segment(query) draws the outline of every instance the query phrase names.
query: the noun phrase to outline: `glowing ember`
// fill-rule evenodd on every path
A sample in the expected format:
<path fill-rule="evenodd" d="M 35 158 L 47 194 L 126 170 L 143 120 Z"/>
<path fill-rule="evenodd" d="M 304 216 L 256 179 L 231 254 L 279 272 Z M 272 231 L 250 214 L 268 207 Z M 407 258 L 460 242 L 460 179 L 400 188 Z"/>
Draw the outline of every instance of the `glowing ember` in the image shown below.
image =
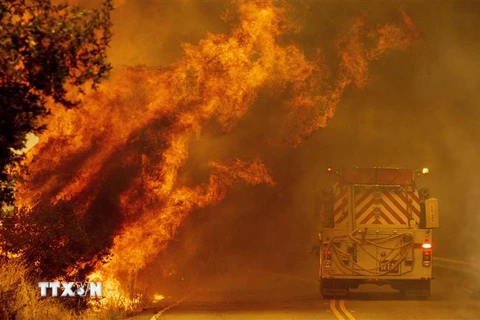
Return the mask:
<path fill-rule="evenodd" d="M 159 294 L 154 294 L 153 299 L 153 301 L 151 302 L 156 303 L 166 298 L 163 295 Z"/>

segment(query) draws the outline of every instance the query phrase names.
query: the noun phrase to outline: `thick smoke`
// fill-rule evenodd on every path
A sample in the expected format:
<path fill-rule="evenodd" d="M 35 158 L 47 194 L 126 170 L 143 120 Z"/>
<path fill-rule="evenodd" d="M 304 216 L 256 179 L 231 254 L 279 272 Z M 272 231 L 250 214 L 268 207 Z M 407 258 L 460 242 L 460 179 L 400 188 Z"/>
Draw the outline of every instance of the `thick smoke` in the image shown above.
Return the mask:
<path fill-rule="evenodd" d="M 437 255 L 465 259 L 479 259 L 476 249 L 480 239 L 476 231 L 480 225 L 476 211 L 479 188 L 476 178 L 479 140 L 478 127 L 480 115 L 476 104 L 480 79 L 477 72 L 478 64 L 475 54 L 479 50 L 475 35 L 480 25 L 478 3 L 442 3 L 434 6 L 426 3 L 408 3 L 403 6 L 417 26 L 423 40 L 405 55 L 393 53 L 372 66 L 366 86 L 362 90 L 348 89 L 327 129 L 320 131 L 295 149 L 265 148 L 256 142 L 266 138 L 262 128 L 273 122 L 272 117 L 257 117 L 264 111 L 278 106 L 267 93 L 260 97 L 254 113 L 250 112 L 238 128 L 227 137 L 215 137 L 206 133 L 192 149 L 191 164 L 196 165 L 210 155 L 221 156 L 226 152 L 234 154 L 239 150 L 247 154 L 261 153 L 278 183 L 278 189 L 271 192 L 245 191 L 240 194 L 233 194 L 217 207 L 192 215 L 167 254 L 186 270 L 182 275 L 196 274 L 194 270 L 230 275 L 230 269 L 269 268 L 300 272 L 306 276 L 315 276 L 315 258 L 308 255 L 310 246 L 315 244 L 320 220 L 314 213 L 314 193 L 331 183 L 324 169 L 330 165 L 341 167 L 364 166 L 394 166 L 412 168 L 428 166 L 432 174 L 418 180 L 419 187 L 427 187 L 440 202 L 441 228 L 435 231 L 435 251 Z M 307 51 L 314 55 L 314 47 L 326 48 L 325 55 L 328 64 L 335 60 L 331 44 L 336 36 L 347 30 L 357 15 L 362 15 L 372 24 L 398 19 L 399 4 L 327 3 L 309 3 L 310 10 L 300 21 L 304 27 L 297 37 Z"/>
<path fill-rule="evenodd" d="M 479 81 L 473 62 L 475 33 L 468 28 L 478 23 L 468 4 L 443 4 L 436 7 L 411 3 L 402 8 L 395 4 L 312 2 L 307 5 L 291 4 L 300 32 L 284 34 L 290 15 L 285 8 L 263 4 L 267 14 L 278 14 L 279 22 L 256 31 L 253 24 L 244 29 L 256 34 L 258 42 L 243 41 L 259 52 L 252 53 L 240 45 L 241 26 L 252 22 L 260 7 L 250 8 L 215 2 L 124 2 L 115 13 L 114 40 L 110 56 L 117 69 L 111 82 L 104 85 L 102 92 L 92 95 L 78 113 L 58 111 L 50 122 L 50 131 L 40 140 L 48 144 L 37 146 L 39 161 L 31 165 L 33 175 L 23 202 L 31 206 L 37 198 L 74 200 L 100 240 L 129 234 L 129 226 L 138 226 L 144 237 L 150 230 L 153 243 L 160 248 L 137 266 L 127 265 L 133 271 L 143 268 L 143 281 L 148 282 L 160 274 L 159 291 L 171 277 L 189 279 L 217 274 L 241 274 L 244 269 L 281 270 L 315 273 L 315 259 L 308 254 L 316 239 L 320 218 L 314 214 L 313 195 L 330 182 L 323 174 L 325 166 L 396 166 L 412 168 L 424 165 L 432 167 L 432 176 L 419 183 L 428 186 L 441 203 L 442 227 L 436 234 L 438 252 L 447 255 L 460 253 L 447 245 L 448 234 L 458 234 L 458 245 L 467 240 L 476 244 L 478 240 L 465 225 L 475 217 L 473 196 L 479 191 L 474 180 L 478 113 L 474 107 Z M 216 169 L 237 159 L 262 159 L 260 180 L 277 185 L 238 188 L 232 181 L 230 192 L 222 191 L 218 200 L 206 197 Z M 182 212 L 164 241 L 155 243 L 159 214 L 172 206 Z M 211 200 L 212 207 L 189 202 L 192 191 Z M 423 38 L 405 53 L 385 49 L 406 49 L 419 34 Z M 170 198 L 186 190 L 187 199 L 178 204 Z M 238 70 L 241 77 L 226 76 L 228 70 Z M 453 224 L 459 213 L 452 210 L 462 210 L 462 223 Z M 114 253 L 129 252 L 123 242 Z M 232 60 L 222 60 L 228 50 L 232 50 Z M 226 7 L 230 15 L 226 20 L 220 19 Z M 256 61 L 260 65 L 257 74 L 251 72 Z M 144 67 L 126 68 L 121 66 L 138 64 Z M 235 95 L 245 89 L 241 101 Z M 247 161 L 238 170 L 248 170 Z M 101 125 L 90 126 L 92 118 Z M 204 68 L 211 60 L 211 70 Z M 210 108 L 204 101 L 214 101 Z"/>

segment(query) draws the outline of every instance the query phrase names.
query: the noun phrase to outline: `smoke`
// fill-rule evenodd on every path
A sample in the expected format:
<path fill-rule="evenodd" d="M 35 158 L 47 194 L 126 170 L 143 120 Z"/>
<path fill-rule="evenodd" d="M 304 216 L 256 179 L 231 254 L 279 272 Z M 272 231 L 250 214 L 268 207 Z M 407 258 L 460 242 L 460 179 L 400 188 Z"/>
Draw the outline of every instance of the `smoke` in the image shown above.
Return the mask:
<path fill-rule="evenodd" d="M 478 5 L 465 3 L 445 5 L 439 9 L 438 17 L 442 17 L 441 27 L 431 33 L 432 47 L 427 51 L 431 58 L 428 71 L 424 78 L 418 80 L 423 82 L 424 92 L 419 92 L 419 96 L 426 105 L 430 105 L 429 119 L 430 123 L 429 142 L 434 150 L 435 163 L 442 172 L 436 187 L 439 193 L 439 199 L 444 199 L 443 219 L 442 230 L 439 230 L 439 238 L 447 255 L 464 259 L 478 260 L 478 252 L 472 248 L 480 242 L 476 231 L 480 222 L 476 209 L 477 205 L 475 200 L 479 192 L 479 188 L 476 177 L 478 170 L 478 121 L 480 116 L 477 105 L 480 77 L 471 69 L 478 66 L 474 53 L 479 46 L 471 40 L 474 35 L 473 30 L 479 26 L 477 16 L 472 13 L 478 10 Z M 454 234 L 453 241 L 449 235 Z"/>
<path fill-rule="evenodd" d="M 472 233 L 479 221 L 475 214 L 477 141 L 476 128 L 478 113 L 475 107 L 479 81 L 474 60 L 476 50 L 474 28 L 477 23 L 470 4 L 443 4 L 433 8 L 425 4 L 410 3 L 401 8 L 397 4 L 337 3 L 309 2 L 307 11 L 293 3 L 291 8 L 268 2 L 126 2 L 115 11 L 115 36 L 110 55 L 116 68 L 113 78 L 102 86 L 101 91 L 88 97 L 78 111 L 56 110 L 49 122 L 49 130 L 35 147 L 37 160 L 30 164 L 31 178 L 19 192 L 20 204 L 34 207 L 35 199 L 68 200 L 78 203 L 78 214 L 84 216 L 95 236 L 113 242 L 113 260 L 102 269 L 105 279 L 118 277 L 124 287 L 132 271 L 144 270 L 144 282 L 149 282 L 156 267 L 164 278 L 239 273 L 246 269 L 315 271 L 315 261 L 307 256 L 320 228 L 313 204 L 314 193 L 330 183 L 323 173 L 325 166 L 396 166 L 414 168 L 425 165 L 431 167 L 431 176 L 418 182 L 440 200 L 442 228 L 436 231 L 436 249 L 439 254 L 460 254 L 456 247 L 464 241 L 477 244 L 479 238 Z M 449 244 L 451 233 L 459 236 Z M 228 18 L 222 19 L 225 8 L 229 13 Z M 144 64 L 139 68 L 121 66 Z"/>
<path fill-rule="evenodd" d="M 477 108 L 479 79 L 477 72 L 478 64 L 475 54 L 479 49 L 474 35 L 478 27 L 478 5 L 471 3 L 445 3 L 434 7 L 424 3 L 410 3 L 403 6 L 415 22 L 423 40 L 405 54 L 391 53 L 371 66 L 367 83 L 363 89 L 348 88 L 333 118 L 324 130 L 320 130 L 294 149 L 285 150 L 275 146 L 266 148 L 256 142 L 266 139 L 263 128 L 271 128 L 271 123 L 276 121 L 270 109 L 278 108 L 276 97 L 266 94 L 259 97 L 255 111 L 247 114 L 240 125 L 228 136 L 218 137 L 206 133 L 192 148 L 189 163 L 195 166 L 210 155 L 217 157 L 227 153 L 261 154 L 277 182 L 277 189 L 270 194 L 253 191 L 233 194 L 215 208 L 195 213 L 187 219 L 177 238 L 165 255 L 173 258 L 186 275 L 206 264 L 203 268 L 230 274 L 217 268 L 269 268 L 301 272 L 305 275 L 315 275 L 315 259 L 308 256 L 310 246 L 315 244 L 320 220 L 315 214 L 313 205 L 314 193 L 331 183 L 323 170 L 330 165 L 339 167 L 370 166 L 395 166 L 409 168 L 429 166 L 431 174 L 418 180 L 419 187 L 429 187 L 431 195 L 439 199 L 441 227 L 434 231 L 435 243 L 435 255 L 470 260 L 479 258 L 475 248 L 480 239 L 476 231 L 480 224 L 476 211 L 478 190 L 477 178 L 479 137 L 478 133 L 479 113 Z M 336 37 L 352 25 L 352 16 L 364 14 L 366 21 L 375 25 L 381 21 L 398 21 L 398 4 L 334 3 L 310 3 L 310 10 L 300 23 L 305 27 L 297 36 L 307 52 L 313 56 L 316 46 L 324 49 L 325 62 L 330 66 L 336 61 L 332 46 Z"/>
<path fill-rule="evenodd" d="M 440 202 L 441 227 L 435 231 L 435 254 L 462 259 L 479 259 L 473 247 L 480 240 L 475 231 L 478 227 L 475 196 L 479 193 L 476 178 L 478 163 L 478 128 L 479 113 L 477 108 L 479 77 L 475 71 L 478 65 L 474 55 L 478 48 L 474 33 L 478 26 L 478 4 L 468 3 L 444 3 L 438 6 L 410 2 L 405 8 L 415 22 L 423 40 L 405 55 L 392 54 L 371 66 L 369 83 L 362 91 L 352 90 L 346 94 L 336 115 L 327 129 L 318 133 L 302 145 L 298 157 L 306 169 L 321 180 L 322 176 L 317 168 L 322 165 L 347 166 L 395 166 L 413 168 L 428 166 L 431 170 L 430 175 L 418 180 L 418 185 L 431 189 L 431 195 L 438 198 Z M 388 4 L 372 8 L 364 4 L 362 9 L 358 5 L 332 4 L 327 10 L 341 21 L 346 14 L 337 11 L 356 11 L 371 9 L 369 16 L 373 20 L 390 15 L 396 5 Z M 319 159 L 318 163 L 311 163 L 313 158 Z M 303 189 L 313 184 L 303 183 Z"/>
<path fill-rule="evenodd" d="M 227 32 L 229 28 L 228 24 L 221 18 L 227 2 L 193 1 L 175 1 L 171 2 L 165 1 L 125 1 L 117 6 L 112 16 L 115 21 L 113 28 L 114 37 L 109 57 L 114 66 L 133 65 L 166 66 L 177 61 L 183 52 L 180 43 L 196 43 L 211 33 Z"/>

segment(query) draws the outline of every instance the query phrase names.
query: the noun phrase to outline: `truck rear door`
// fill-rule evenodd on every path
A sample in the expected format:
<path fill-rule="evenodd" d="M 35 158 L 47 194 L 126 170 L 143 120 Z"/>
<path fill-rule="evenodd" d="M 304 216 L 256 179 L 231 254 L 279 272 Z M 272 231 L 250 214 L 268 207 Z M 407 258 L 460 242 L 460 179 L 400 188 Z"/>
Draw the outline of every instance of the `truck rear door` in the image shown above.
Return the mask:
<path fill-rule="evenodd" d="M 360 185 L 355 185 L 353 198 L 354 206 L 354 228 L 364 228 L 375 227 L 396 228 L 409 227 L 412 223 L 418 225 L 420 221 L 420 202 L 417 191 L 411 191 L 404 187 L 398 186 Z"/>

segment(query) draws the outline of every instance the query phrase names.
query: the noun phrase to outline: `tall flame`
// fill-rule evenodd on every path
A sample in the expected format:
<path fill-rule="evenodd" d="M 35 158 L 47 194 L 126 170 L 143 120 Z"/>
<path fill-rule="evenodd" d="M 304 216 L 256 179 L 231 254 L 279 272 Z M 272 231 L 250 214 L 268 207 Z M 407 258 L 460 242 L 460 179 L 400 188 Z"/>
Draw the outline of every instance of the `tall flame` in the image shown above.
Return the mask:
<path fill-rule="evenodd" d="M 418 36 L 413 23 L 406 13 L 402 13 L 405 26 L 388 25 L 368 31 L 363 20 L 356 21 L 348 32 L 336 42 L 339 59 L 339 72 L 335 79 L 331 77 L 320 51 L 312 61 L 294 44 L 286 44 L 282 36 L 299 28 L 288 17 L 285 6 L 276 6 L 273 1 L 237 1 L 238 21 L 229 34 L 210 34 L 196 45 L 183 44 L 184 55 L 177 63 L 168 68 L 133 67 L 117 69 L 109 82 L 103 84 L 98 92 L 89 94 L 79 109 L 69 111 L 53 106 L 53 116 L 48 119 L 48 131 L 41 135 L 39 145 L 29 157 L 30 178 L 18 188 L 18 206 L 33 208 L 40 199 L 49 199 L 53 204 L 63 198 L 78 203 L 78 215 L 84 215 L 93 210 L 101 210 L 98 203 L 113 202 L 113 207 L 119 208 L 122 223 L 109 233 L 114 236 L 111 261 L 99 269 L 95 276 L 115 282 L 121 274 L 130 274 L 144 268 L 167 244 L 190 211 L 219 202 L 238 180 L 253 185 L 264 183 L 274 186 L 274 181 L 260 160 L 247 161 L 236 159 L 221 163 L 213 161 L 210 165 L 212 172 L 208 182 L 192 187 L 182 185 L 178 180 L 179 169 L 186 164 L 189 154 L 189 146 L 207 124 L 214 120 L 225 130 L 231 130 L 253 103 L 260 89 L 266 87 L 286 92 L 289 97 L 286 106 L 290 110 L 286 125 L 289 144 L 296 145 L 318 129 L 326 126 L 348 85 L 364 86 L 368 78 L 368 64 L 390 49 L 405 49 Z M 376 40 L 376 46 L 368 49 L 363 40 L 366 36 Z M 105 200 L 105 187 L 113 195 Z"/>

